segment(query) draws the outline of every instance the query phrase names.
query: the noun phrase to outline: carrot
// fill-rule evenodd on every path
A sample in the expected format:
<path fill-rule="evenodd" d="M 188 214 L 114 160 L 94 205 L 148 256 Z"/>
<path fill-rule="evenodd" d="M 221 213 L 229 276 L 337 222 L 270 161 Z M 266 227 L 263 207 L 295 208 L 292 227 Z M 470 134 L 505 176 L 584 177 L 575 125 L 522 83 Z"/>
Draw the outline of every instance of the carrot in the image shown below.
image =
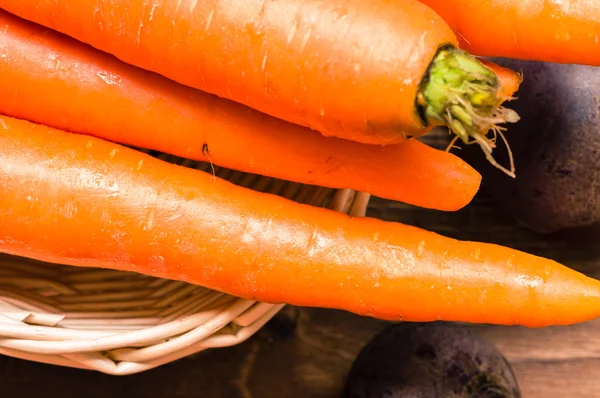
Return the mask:
<path fill-rule="evenodd" d="M 457 33 L 461 47 L 470 52 L 483 56 L 493 56 L 550 62 L 583 64 L 600 66 L 600 3 L 596 0 L 563 0 L 559 1 L 537 0 L 524 1 L 520 0 L 420 0 L 425 4 L 437 11 Z"/>
<path fill-rule="evenodd" d="M 481 63 L 491 69 L 495 73 L 499 80 L 499 87 L 498 96 L 503 101 L 511 99 L 519 89 L 523 80 L 523 76 L 509 68 L 503 67 L 487 59 L 480 59 Z"/>
<path fill-rule="evenodd" d="M 445 21 L 432 10 L 416 0 L 338 0 L 332 1 L 310 0 L 269 1 L 261 0 L 49 0 L 0 0 L 0 7 L 24 18 L 59 31 L 116 56 L 126 62 L 158 73 L 178 82 L 246 105 L 273 116 L 317 130 L 323 134 L 370 144 L 391 144 L 426 133 L 433 125 L 447 125 L 466 142 L 471 136 L 481 143 L 487 142 L 485 135 L 498 124 L 517 121 L 518 117 L 513 111 L 499 109 L 498 77 L 472 56 L 457 48 L 457 38 Z M 488 153 L 491 147 L 482 145 Z"/>
<path fill-rule="evenodd" d="M 335 211 L 301 204 L 276 196 L 242 188 L 204 172 L 162 161 L 138 151 L 93 137 L 68 133 L 19 119 L 0 117 L 0 252 L 51 262 L 132 271 L 157 277 L 180 280 L 252 300 L 339 309 L 387 320 L 430 321 L 439 319 L 481 323 L 518 324 L 533 327 L 580 322 L 600 316 L 600 282 L 552 261 L 493 244 L 459 241 L 414 227 L 365 217 L 354 218 Z"/>
<path fill-rule="evenodd" d="M 348 188 L 422 207 L 451 211 L 459 209 L 469 203 L 478 190 L 481 180 L 480 174 L 458 157 L 429 147 L 414 140 L 398 145 L 380 146 L 364 145 L 346 140 L 325 137 L 309 129 L 280 120 L 236 103 L 181 85 L 155 74 L 124 63 L 109 55 L 61 34 L 26 21 L 0 10 L 0 26 L 4 27 L 1 46 L 4 56 L 0 58 L 0 113 L 36 122 L 67 131 L 90 135 L 128 145 L 156 150 L 186 158 L 209 162 L 232 169 L 298 182 L 334 188 Z"/>

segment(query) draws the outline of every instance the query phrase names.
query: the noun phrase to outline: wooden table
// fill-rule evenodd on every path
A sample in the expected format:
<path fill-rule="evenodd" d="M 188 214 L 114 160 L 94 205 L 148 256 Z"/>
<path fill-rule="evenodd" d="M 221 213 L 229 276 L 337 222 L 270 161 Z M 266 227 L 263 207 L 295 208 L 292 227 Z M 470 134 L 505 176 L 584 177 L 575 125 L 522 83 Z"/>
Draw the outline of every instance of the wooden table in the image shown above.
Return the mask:
<path fill-rule="evenodd" d="M 264 398 L 337 397 L 353 360 L 362 347 L 386 323 L 339 311 L 288 307 L 258 334 L 242 345 L 202 353 L 142 374 L 119 378 L 96 373 L 44 365 L 4 357 L 0 357 L 0 395 L 4 398 L 83 397 L 84 393 L 92 397 L 149 397 Z M 531 329 L 510 327 L 472 326 L 500 348 L 513 365 L 525 398 L 600 397 L 600 320 L 574 326 Z M 413 224 L 457 238 L 479 240 L 502 244 L 554 259 L 594 276 L 600 276 L 600 245 L 595 245 L 598 230 L 577 231 L 551 236 L 541 236 L 519 226 L 495 207 L 482 192 L 470 206 L 456 213 L 434 212 L 372 199 L 369 216 Z"/>

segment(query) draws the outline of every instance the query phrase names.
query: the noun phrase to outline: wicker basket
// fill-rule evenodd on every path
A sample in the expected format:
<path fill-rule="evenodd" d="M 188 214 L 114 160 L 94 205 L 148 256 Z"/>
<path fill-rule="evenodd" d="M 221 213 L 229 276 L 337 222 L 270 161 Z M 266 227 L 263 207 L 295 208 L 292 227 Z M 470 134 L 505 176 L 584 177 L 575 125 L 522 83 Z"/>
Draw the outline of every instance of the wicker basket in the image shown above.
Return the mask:
<path fill-rule="evenodd" d="M 283 306 L 245 300 L 190 284 L 126 272 L 102 269 L 72 267 L 46 263 L 0 254 L 0 354 L 38 362 L 85 369 L 116 375 L 125 375 L 145 371 L 206 349 L 230 346 L 240 343 L 249 338 L 279 311 Z M 295 201 L 328 208 L 358 216 L 365 215 L 369 195 L 348 190 L 336 190 L 287 182 L 226 169 L 153 152 L 146 152 L 167 161 L 211 172 L 236 184 L 264 192 L 274 193 Z"/>

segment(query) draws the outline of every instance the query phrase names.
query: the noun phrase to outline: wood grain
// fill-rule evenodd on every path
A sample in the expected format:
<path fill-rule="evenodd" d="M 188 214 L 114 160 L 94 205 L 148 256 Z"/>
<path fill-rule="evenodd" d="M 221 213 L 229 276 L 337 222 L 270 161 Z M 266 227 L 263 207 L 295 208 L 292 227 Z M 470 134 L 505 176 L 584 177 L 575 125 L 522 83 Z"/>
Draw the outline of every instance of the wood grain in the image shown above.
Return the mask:
<path fill-rule="evenodd" d="M 600 320 L 592 321 L 566 327 L 551 327 L 539 329 L 530 329 L 519 327 L 480 327 L 482 334 L 496 345 L 512 363 L 523 362 L 575 362 L 579 360 L 600 359 Z"/>
<path fill-rule="evenodd" d="M 520 327 L 474 326 L 485 338 L 499 348 L 512 365 L 521 387 L 524 398 L 600 397 L 600 319 L 566 327 L 551 327 L 540 329 L 529 329 Z"/>
<path fill-rule="evenodd" d="M 596 398 L 600 396 L 599 389 L 598 375 L 598 370 L 600 366 L 600 360 L 596 359 L 589 359 L 571 362 L 567 361 L 553 362 L 535 362 L 531 363 L 523 362 L 517 363 L 513 366 L 520 380 L 521 389 L 524 397 L 533 398 Z"/>

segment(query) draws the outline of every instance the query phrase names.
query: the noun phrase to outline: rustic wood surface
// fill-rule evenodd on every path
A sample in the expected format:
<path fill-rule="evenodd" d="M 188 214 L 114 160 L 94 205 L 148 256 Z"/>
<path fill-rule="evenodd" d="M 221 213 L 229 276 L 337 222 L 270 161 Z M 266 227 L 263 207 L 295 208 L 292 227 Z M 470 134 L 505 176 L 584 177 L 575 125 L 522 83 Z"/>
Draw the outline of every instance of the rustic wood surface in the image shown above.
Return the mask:
<path fill-rule="evenodd" d="M 258 334 L 242 345 L 202 353 L 145 373 L 124 377 L 114 377 L 96 373 L 44 365 L 4 357 L 0 358 L 0 389 L 2 398 L 57 397 L 196 397 L 257 398 L 338 397 L 353 360 L 363 346 L 385 323 L 339 311 L 319 309 L 301 309 L 288 307 Z M 531 329 L 510 327 L 472 326 L 497 345 L 513 365 L 525 398 L 600 397 L 600 320 L 574 326 Z M 430 229 L 456 238 L 480 240 L 502 244 L 555 259 L 593 276 L 600 276 L 600 246 L 595 243 L 599 232 L 591 229 L 547 236 L 538 235 L 520 226 L 500 211 L 482 192 L 469 207 L 455 213 L 434 212 L 372 198 L 369 215 L 384 219 L 400 221 Z"/>

